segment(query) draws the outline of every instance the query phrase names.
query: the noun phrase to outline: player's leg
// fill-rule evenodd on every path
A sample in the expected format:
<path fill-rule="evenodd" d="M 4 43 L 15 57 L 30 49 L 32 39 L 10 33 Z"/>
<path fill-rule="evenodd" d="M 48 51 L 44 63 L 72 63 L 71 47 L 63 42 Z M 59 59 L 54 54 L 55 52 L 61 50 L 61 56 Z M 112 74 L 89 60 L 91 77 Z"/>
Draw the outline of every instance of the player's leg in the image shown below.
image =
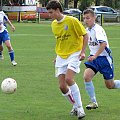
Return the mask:
<path fill-rule="evenodd" d="M 82 103 L 80 92 L 79 88 L 75 81 L 74 82 L 74 77 L 76 73 L 72 70 L 70 69 L 68 69 L 66 73 L 66 74 L 65 78 L 66 82 L 70 88 L 72 92 L 72 93 L 75 103 L 73 107 L 75 107 L 72 109 L 76 111 L 77 109 L 77 115 L 79 119 L 85 117 L 85 113 L 83 108 Z"/>
<path fill-rule="evenodd" d="M 1 32 L 0 37 L 0 60 L 4 59 L 4 57 L 2 53 L 3 49 L 2 42 L 3 44 L 3 34 Z"/>
<path fill-rule="evenodd" d="M 74 104 L 74 101 L 72 96 L 71 91 L 69 88 L 69 87 L 66 82 L 65 80 L 65 76 L 67 68 L 67 60 L 62 58 L 59 56 L 57 56 L 55 62 L 55 76 L 58 78 L 59 82 L 59 87 L 61 91 L 63 96 L 72 104 Z"/>
<path fill-rule="evenodd" d="M 5 40 L 5 44 L 8 50 L 10 58 L 12 65 L 15 65 L 13 66 L 17 65 L 17 64 L 14 59 L 14 51 L 10 42 L 10 40 Z"/>
<path fill-rule="evenodd" d="M 93 109 L 99 108 L 98 107 L 98 105 L 96 99 L 94 86 L 92 80 L 92 79 L 96 73 L 94 72 L 95 71 L 90 68 L 87 68 L 84 72 L 84 77 L 83 75 L 84 80 L 85 88 L 90 98 L 90 102 L 86 107 L 88 110 Z"/>
<path fill-rule="evenodd" d="M 65 80 L 65 76 L 66 75 L 62 74 L 61 75 L 60 74 L 58 78 L 59 80 L 59 86 L 63 96 L 74 106 L 75 102 L 75 101 L 72 94 L 71 90 L 67 84 Z M 71 115 L 77 115 L 77 108 L 73 108 L 71 112 Z"/>
<path fill-rule="evenodd" d="M 59 81 L 59 87 L 61 91 L 63 96 L 72 104 L 74 104 L 75 101 L 74 100 L 70 89 L 69 88 L 69 87 L 66 82 L 65 79 L 65 75 L 64 74 L 60 74 L 58 77 Z"/>
<path fill-rule="evenodd" d="M 68 67 L 65 66 L 61 67 L 55 67 L 55 73 L 57 78 L 58 76 L 59 83 L 59 87 L 62 93 L 62 94 L 70 103 L 71 104 L 73 105 L 75 102 L 73 98 L 72 93 L 70 89 L 65 80 L 65 72 L 67 68 Z M 61 62 L 60 63 L 56 62 L 55 65 L 56 63 L 58 64 L 54 66 L 57 66 L 59 63 L 59 66 L 62 62 L 62 61 L 60 58 Z M 60 61 L 58 59 L 55 61 Z"/>
<path fill-rule="evenodd" d="M 56 69 L 56 77 L 60 78 L 59 79 L 60 88 L 64 96 L 67 98 L 69 97 L 73 99 L 72 100 L 72 101 L 73 102 L 69 101 L 74 105 L 72 106 L 76 105 L 78 118 L 81 118 L 85 116 L 85 115 L 82 105 L 81 107 L 82 102 L 80 102 L 81 100 L 81 98 L 78 86 L 77 85 L 74 80 L 74 77 L 75 73 L 79 73 L 80 69 L 79 71 L 80 60 L 79 62 L 79 57 L 78 57 L 80 53 L 81 52 L 77 52 L 75 53 L 66 59 L 63 59 L 59 56 L 57 56 L 55 65 Z M 71 99 L 67 99 L 70 101 Z"/>
<path fill-rule="evenodd" d="M 109 79 L 106 80 L 105 78 L 105 84 L 108 89 L 120 89 L 120 80 L 115 80 L 111 79 L 107 80 Z"/>
<path fill-rule="evenodd" d="M 3 60 L 4 58 L 3 53 L 2 55 L 3 47 L 1 42 L 0 47 L 0 60 Z"/>
<path fill-rule="evenodd" d="M 111 56 L 107 57 L 104 61 L 105 65 L 106 65 L 106 67 L 102 67 L 104 68 L 100 71 L 102 73 L 105 80 L 105 84 L 108 89 L 119 89 L 120 87 L 120 80 L 114 80 L 114 69 L 113 60 Z"/>
<path fill-rule="evenodd" d="M 10 58 L 12 65 L 15 65 L 13 66 L 17 65 L 17 64 L 14 59 L 14 51 L 10 42 L 10 38 L 9 33 L 5 30 L 4 29 L 3 36 L 3 41 L 5 44 L 8 50 Z"/>

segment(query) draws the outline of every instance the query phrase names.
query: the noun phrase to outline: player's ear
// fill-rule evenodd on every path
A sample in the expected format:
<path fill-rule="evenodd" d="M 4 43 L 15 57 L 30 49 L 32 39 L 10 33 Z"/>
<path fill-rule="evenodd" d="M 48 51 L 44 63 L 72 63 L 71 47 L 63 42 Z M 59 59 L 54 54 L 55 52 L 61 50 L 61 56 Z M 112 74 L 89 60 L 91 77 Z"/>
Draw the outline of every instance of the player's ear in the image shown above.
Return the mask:
<path fill-rule="evenodd" d="M 57 7 L 56 11 L 60 11 L 59 7 L 58 9 Z"/>
<path fill-rule="evenodd" d="M 95 14 L 94 17 L 95 21 L 97 17 Z"/>

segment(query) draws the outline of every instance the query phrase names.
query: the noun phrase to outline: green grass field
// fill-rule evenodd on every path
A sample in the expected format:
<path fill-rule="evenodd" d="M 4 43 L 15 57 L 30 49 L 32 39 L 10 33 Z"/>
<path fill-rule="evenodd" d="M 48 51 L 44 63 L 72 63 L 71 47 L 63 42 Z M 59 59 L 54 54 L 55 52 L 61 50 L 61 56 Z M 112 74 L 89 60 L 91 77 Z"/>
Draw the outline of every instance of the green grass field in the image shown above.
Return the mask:
<path fill-rule="evenodd" d="M 53 33 L 52 35 L 50 24 L 40 23 L 41 24 L 33 23 L 14 23 L 16 30 L 13 34 L 9 29 L 12 41 L 11 42 L 15 52 L 15 57 L 18 65 L 14 67 L 11 65 L 6 47 L 4 45 L 4 60 L 0 62 L 0 83 L 4 79 L 8 77 L 14 78 L 18 84 L 18 88 L 15 94 L 5 94 L 0 91 L 0 120 L 77 120 L 77 117 L 70 117 L 69 113 L 72 107 L 65 99 L 61 94 L 58 88 L 58 82 L 54 75 L 54 66 L 52 62 L 56 56 L 54 50 L 55 43 Z M 105 87 L 102 75 L 98 74 L 94 79 L 94 83 L 99 107 L 98 109 L 89 111 L 85 109 L 86 115 L 85 120 L 120 120 L 120 90 L 109 90 Z M 119 50 L 120 42 L 120 26 L 104 26 L 109 39 L 109 41 L 114 59 L 115 71 L 115 79 L 120 79 L 120 54 Z M 81 73 L 76 75 L 76 80 L 81 90 L 81 94 L 84 108 L 88 104 L 89 100 L 88 96 L 85 90 L 83 81 L 82 76 L 85 68 L 83 62 L 81 65 Z M 87 56 L 89 51 L 87 49 Z"/>

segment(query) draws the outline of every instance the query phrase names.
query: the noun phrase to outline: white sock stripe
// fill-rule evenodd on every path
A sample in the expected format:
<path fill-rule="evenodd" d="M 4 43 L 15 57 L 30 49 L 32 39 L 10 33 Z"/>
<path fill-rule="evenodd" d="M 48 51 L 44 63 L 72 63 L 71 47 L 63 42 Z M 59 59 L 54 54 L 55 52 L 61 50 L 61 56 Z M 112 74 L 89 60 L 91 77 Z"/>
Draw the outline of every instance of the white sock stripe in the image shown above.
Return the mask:
<path fill-rule="evenodd" d="M 11 50 L 10 52 L 9 50 L 9 53 L 13 53 L 14 51 L 15 50 Z"/>

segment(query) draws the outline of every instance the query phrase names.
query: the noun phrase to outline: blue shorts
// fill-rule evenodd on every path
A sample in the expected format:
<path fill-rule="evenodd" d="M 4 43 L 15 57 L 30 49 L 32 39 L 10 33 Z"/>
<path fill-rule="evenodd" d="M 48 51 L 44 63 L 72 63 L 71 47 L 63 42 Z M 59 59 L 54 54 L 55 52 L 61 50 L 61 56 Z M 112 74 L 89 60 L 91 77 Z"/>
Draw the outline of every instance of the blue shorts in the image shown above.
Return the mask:
<path fill-rule="evenodd" d="M 0 34 L 0 46 L 2 43 L 3 42 L 7 41 L 5 40 L 10 40 L 10 38 L 9 33 L 5 30 L 1 33 Z"/>
<path fill-rule="evenodd" d="M 100 72 L 103 76 L 105 80 L 109 80 L 114 78 L 114 69 L 113 60 L 111 56 L 105 57 L 107 56 L 100 56 L 98 57 L 94 60 L 90 62 L 88 61 L 83 64 L 85 64 L 87 68 L 91 68 L 95 73 L 96 74 L 98 72 Z"/>

